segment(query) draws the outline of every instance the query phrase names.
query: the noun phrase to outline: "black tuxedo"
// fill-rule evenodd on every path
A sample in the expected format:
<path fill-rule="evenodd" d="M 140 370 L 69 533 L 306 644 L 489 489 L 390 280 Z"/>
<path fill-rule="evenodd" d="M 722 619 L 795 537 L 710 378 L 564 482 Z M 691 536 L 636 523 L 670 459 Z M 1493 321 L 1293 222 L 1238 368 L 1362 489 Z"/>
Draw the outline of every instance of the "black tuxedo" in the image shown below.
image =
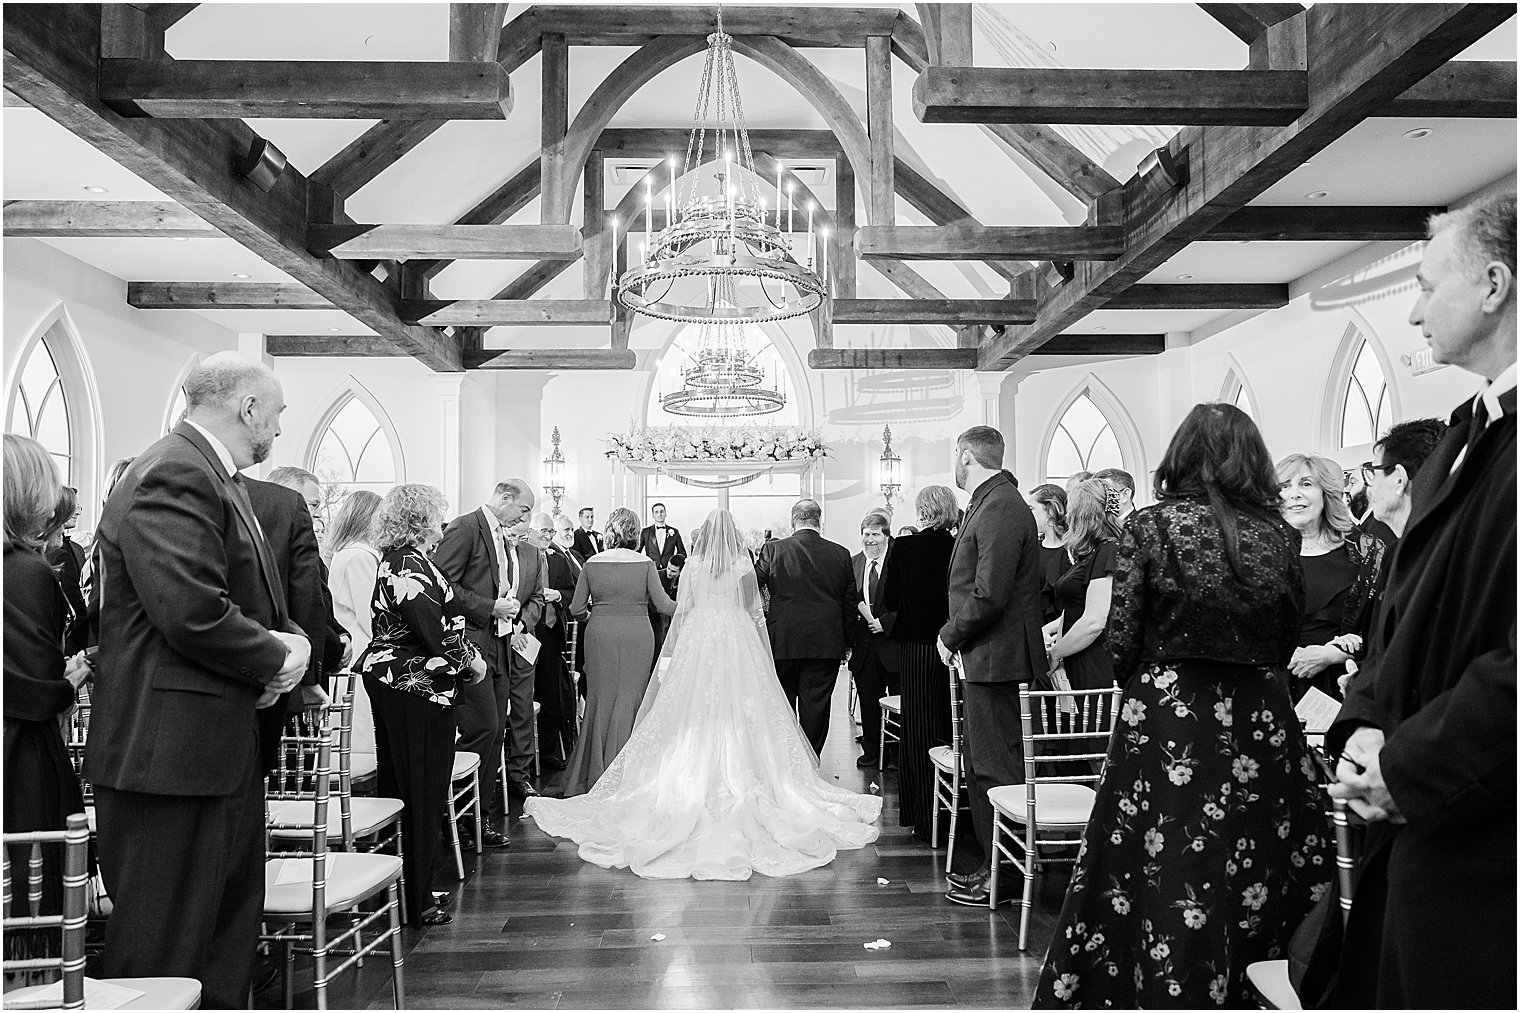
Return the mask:
<path fill-rule="evenodd" d="M 553 542 L 544 553 L 546 561 L 546 587 L 560 592 L 560 602 L 546 603 L 536 635 L 543 645 L 535 667 L 535 700 L 542 706 L 538 716 L 540 759 L 568 760 L 576 738 L 576 706 L 575 685 L 564 659 L 566 640 L 566 622 L 570 620 L 569 606 L 583 565 L 580 555 Z"/>
<path fill-rule="evenodd" d="M 115 907 L 107 929 L 103 976 L 190 976 L 202 981 L 207 1008 L 236 1008 L 247 1001 L 263 900 L 264 816 L 255 703 L 285 661 L 286 648 L 269 630 L 300 631 L 288 618 L 283 584 L 240 481 L 228 474 L 203 434 L 184 422 L 137 457 L 113 491 L 99 525 L 100 650 L 85 768 L 96 790 L 102 872 Z"/>
<path fill-rule="evenodd" d="M 655 526 L 651 525 L 641 530 L 639 550 L 655 563 L 658 577 L 665 592 L 673 601 L 676 597 L 679 577 L 672 578 L 667 575 L 666 567 L 672 565 L 679 569 L 685 564 L 686 550 L 679 531 L 672 526 L 667 525 L 665 542 L 663 550 L 660 545 Z M 653 660 L 657 663 L 672 617 L 663 614 L 651 606 L 650 616 L 655 635 Z"/>
<path fill-rule="evenodd" d="M 605 550 L 603 535 L 598 531 L 578 528 L 575 530 L 573 547 L 580 555 L 583 560 L 589 560 L 591 556 Z"/>
<path fill-rule="evenodd" d="M 764 543 L 755 566 L 759 585 L 769 593 L 767 624 L 778 675 L 789 700 L 797 707 L 799 720 L 814 749 L 821 752 L 827 735 L 831 696 L 840 661 L 845 657 L 858 597 L 849 550 L 825 538 L 815 529 L 801 528 L 789 537 Z"/>
<path fill-rule="evenodd" d="M 880 740 L 881 718 L 880 696 L 896 691 L 900 666 L 900 645 L 884 632 L 873 633 L 857 607 L 850 628 L 850 647 L 849 668 L 855 680 L 861 713 L 862 746 L 866 758 L 877 756 Z M 855 587 L 860 601 L 869 601 L 875 618 L 882 619 L 882 593 L 885 588 L 886 546 L 878 561 L 874 595 L 870 594 L 870 565 L 863 552 L 855 554 L 852 558 Z"/>
<path fill-rule="evenodd" d="M 1339 755 L 1348 736 L 1364 724 L 1382 729 L 1387 737 L 1380 754 L 1381 772 L 1406 825 L 1371 824 L 1346 939 L 1334 1005 L 1369 1007 L 1514 1008 L 1516 1000 L 1516 498 L 1516 397 L 1513 389 L 1499 398 L 1505 413 L 1487 426 L 1455 471 L 1452 466 L 1467 442 L 1474 412 L 1471 401 L 1455 411 L 1449 431 L 1415 476 L 1410 521 L 1390 556 L 1386 592 L 1374 621 L 1364 664 L 1348 688 L 1346 701 L 1326 740 L 1330 756 Z"/>
<path fill-rule="evenodd" d="M 991 839 L 992 811 L 986 794 L 992 787 L 1024 782 L 1017 686 L 1045 672 L 1039 538 L 1031 510 L 1005 472 L 984 480 L 974 491 L 958 532 L 948 574 L 948 619 L 938 636 L 948 650 L 961 652 L 964 674 L 965 732 L 963 752 L 973 833 L 958 839 L 955 872 L 969 872 L 984 868 Z"/>

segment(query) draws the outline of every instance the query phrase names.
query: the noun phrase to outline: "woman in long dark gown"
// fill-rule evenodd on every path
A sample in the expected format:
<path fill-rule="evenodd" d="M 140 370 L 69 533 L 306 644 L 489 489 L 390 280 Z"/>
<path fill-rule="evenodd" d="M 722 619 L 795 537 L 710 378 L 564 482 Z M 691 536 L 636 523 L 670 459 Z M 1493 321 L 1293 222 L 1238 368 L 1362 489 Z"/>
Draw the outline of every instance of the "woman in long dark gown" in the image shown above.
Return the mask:
<path fill-rule="evenodd" d="M 1199 1008 L 1251 1006 L 1244 972 L 1251 962 L 1281 956 L 1292 931 L 1328 887 L 1332 868 L 1328 830 L 1315 768 L 1281 674 L 1297 638 L 1304 598 L 1296 534 L 1276 515 L 1277 481 L 1255 423 L 1233 405 L 1195 405 L 1174 436 L 1155 478 L 1156 505 L 1130 516 L 1120 545 L 1109 639 L 1125 694 L 1118 728 L 1036 994 L 1035 1007 Z"/>
<path fill-rule="evenodd" d="M 1067 542 L 1071 563 L 1055 582 L 1055 592 L 1062 611 L 1060 634 L 1050 651 L 1051 665 L 1062 664 L 1072 689 L 1106 688 L 1115 684 L 1114 669 L 1105 631 L 1112 604 L 1112 587 L 1119 532 L 1108 508 L 1107 485 L 1100 480 L 1087 480 L 1075 487 L 1069 501 Z"/>
<path fill-rule="evenodd" d="M 928 486 L 915 499 L 921 531 L 894 539 L 883 574 L 880 621 L 886 634 L 901 643 L 901 702 L 898 786 L 900 825 L 913 828 L 915 837 L 928 842 L 932 822 L 934 769 L 927 752 L 934 746 L 950 744 L 951 734 L 948 670 L 940 660 L 936 645 L 939 631 L 948 619 L 948 569 L 955 542 L 950 530 L 958 522 L 959 510 L 953 493 L 946 486 Z"/>
<path fill-rule="evenodd" d="M 573 616 L 586 621 L 582 641 L 585 647 L 586 708 L 580 733 L 567 769 L 563 795 L 569 798 L 587 793 L 627 742 L 650 679 L 654 654 L 654 634 L 649 618 L 651 609 L 667 617 L 675 612 L 675 603 L 664 590 L 652 559 L 637 550 L 640 531 L 640 519 L 629 509 L 619 508 L 610 513 L 605 534 L 608 548 L 588 559 L 579 576 L 570 609 Z"/>

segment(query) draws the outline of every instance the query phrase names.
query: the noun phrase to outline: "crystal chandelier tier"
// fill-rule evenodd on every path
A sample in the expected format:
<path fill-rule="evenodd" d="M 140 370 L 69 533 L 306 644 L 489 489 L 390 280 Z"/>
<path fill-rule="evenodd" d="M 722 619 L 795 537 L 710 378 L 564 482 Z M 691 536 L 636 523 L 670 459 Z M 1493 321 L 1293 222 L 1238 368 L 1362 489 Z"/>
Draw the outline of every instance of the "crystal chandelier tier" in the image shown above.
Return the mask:
<path fill-rule="evenodd" d="M 652 318 L 700 325 L 697 348 L 682 371 L 683 389 L 661 397 L 663 409 L 673 414 L 700 416 L 758 415 L 780 410 L 785 404 L 785 392 L 768 386 L 757 356 L 754 325 L 801 316 L 816 310 L 827 300 L 825 234 L 813 230 L 813 206 L 796 208 L 778 173 L 774 214 L 767 207 L 749 143 L 730 39 L 723 29 L 720 8 L 716 32 L 708 37 L 708 49 L 684 165 L 672 164 L 664 229 L 654 232 L 653 169 L 646 178 L 645 233 L 639 263 L 625 271 L 616 285 L 616 299 L 631 312 Z M 720 170 L 705 184 L 700 171 L 711 151 Z M 793 230 L 805 221 L 806 233 Z"/>

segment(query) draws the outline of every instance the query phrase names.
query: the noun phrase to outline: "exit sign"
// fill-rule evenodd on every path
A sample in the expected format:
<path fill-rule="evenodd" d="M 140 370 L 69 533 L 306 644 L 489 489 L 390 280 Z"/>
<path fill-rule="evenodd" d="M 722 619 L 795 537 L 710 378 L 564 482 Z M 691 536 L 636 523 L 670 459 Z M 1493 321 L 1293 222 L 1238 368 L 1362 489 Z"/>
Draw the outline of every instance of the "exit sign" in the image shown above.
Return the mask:
<path fill-rule="evenodd" d="M 1434 362 L 1431 348 L 1427 347 L 1410 354 L 1401 355 L 1401 361 L 1410 371 L 1411 375 L 1416 376 L 1444 368 L 1449 364 Z"/>

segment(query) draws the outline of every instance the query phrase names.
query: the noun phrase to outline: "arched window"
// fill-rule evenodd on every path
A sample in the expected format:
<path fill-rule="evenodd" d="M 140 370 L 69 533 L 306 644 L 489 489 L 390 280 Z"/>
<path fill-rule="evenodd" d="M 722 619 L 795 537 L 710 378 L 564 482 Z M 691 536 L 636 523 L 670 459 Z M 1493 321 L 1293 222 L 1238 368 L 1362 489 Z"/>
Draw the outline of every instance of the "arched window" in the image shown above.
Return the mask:
<path fill-rule="evenodd" d="M 350 393 L 330 409 L 325 423 L 319 427 L 308 467 L 322 481 L 324 518 L 330 523 L 344 499 L 355 490 L 366 489 L 383 496 L 399 481 L 398 458 L 387 434 L 373 411 L 358 397 Z"/>
<path fill-rule="evenodd" d="M 177 385 L 174 390 L 174 395 L 166 418 L 165 427 L 166 432 L 172 430 L 178 423 L 186 411 L 187 399 L 183 385 Z"/>
<path fill-rule="evenodd" d="M 35 343 L 18 371 L 7 432 L 36 439 L 52 455 L 64 483 L 78 486 L 74 471 L 74 434 L 69 411 L 69 401 L 63 380 L 46 335 Z"/>
<path fill-rule="evenodd" d="M 1342 394 L 1339 446 L 1343 448 L 1372 443 L 1393 421 L 1392 406 L 1384 373 L 1370 342 L 1362 338 L 1353 360 Z"/>
<path fill-rule="evenodd" d="M 1238 408 L 1254 420 L 1259 421 L 1255 404 L 1249 391 L 1239 374 L 1232 367 L 1226 377 L 1220 400 L 1225 403 L 1230 404 Z"/>
<path fill-rule="evenodd" d="M 1046 447 L 1044 466 L 1045 481 L 1061 485 L 1072 475 L 1080 471 L 1096 472 L 1108 468 L 1126 468 L 1118 438 L 1109 419 L 1092 398 L 1090 391 L 1085 390 L 1071 402 L 1056 424 Z"/>

